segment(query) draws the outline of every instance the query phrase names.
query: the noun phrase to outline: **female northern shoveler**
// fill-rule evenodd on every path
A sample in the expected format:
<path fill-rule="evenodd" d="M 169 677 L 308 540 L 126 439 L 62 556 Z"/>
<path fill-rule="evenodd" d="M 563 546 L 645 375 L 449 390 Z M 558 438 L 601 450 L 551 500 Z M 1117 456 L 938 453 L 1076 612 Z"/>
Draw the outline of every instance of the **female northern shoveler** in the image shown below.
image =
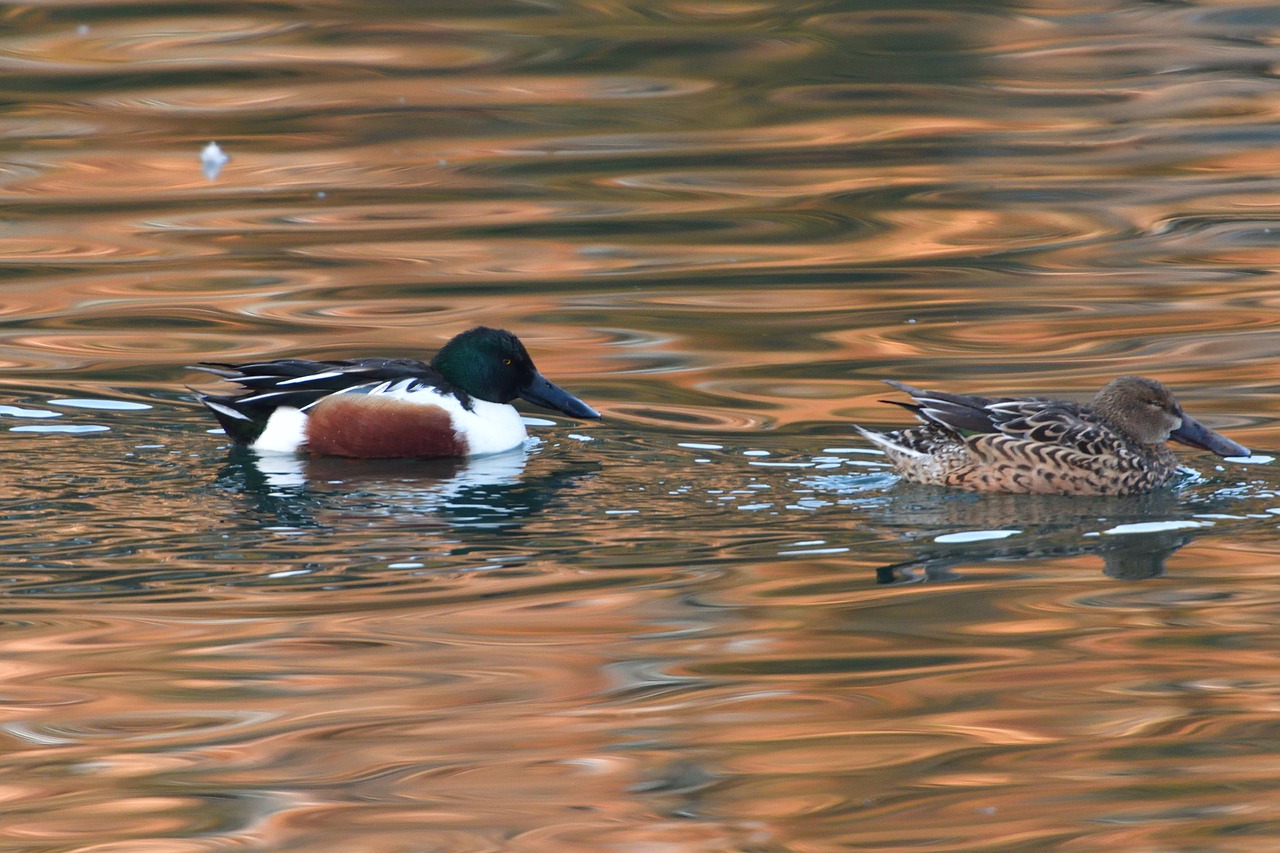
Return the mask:
<path fill-rule="evenodd" d="M 1104 386 L 1087 405 L 1040 398 L 993 398 L 926 391 L 892 380 L 888 384 L 912 396 L 913 403 L 894 403 L 914 412 L 924 426 L 884 434 L 856 427 L 864 436 L 886 452 L 896 471 L 909 481 L 990 493 L 1093 495 L 1133 495 L 1169 485 L 1177 469 L 1176 457 L 1164 443 L 1170 439 L 1224 456 L 1248 456 L 1251 452 L 1186 415 L 1168 388 L 1154 380 L 1125 375 Z"/>
<path fill-rule="evenodd" d="M 243 364 L 202 363 L 191 368 L 209 372 L 244 386 L 249 391 L 227 396 L 196 394 L 234 441 L 260 451 L 291 452 L 303 450 L 318 454 L 366 458 L 457 457 L 501 452 L 518 446 L 526 437 L 524 425 L 510 402 L 517 398 L 582 419 L 599 419 L 598 412 L 541 376 L 518 337 L 504 330 L 477 327 L 451 338 L 428 364 L 414 359 L 366 358 L 341 361 L 283 360 Z"/>

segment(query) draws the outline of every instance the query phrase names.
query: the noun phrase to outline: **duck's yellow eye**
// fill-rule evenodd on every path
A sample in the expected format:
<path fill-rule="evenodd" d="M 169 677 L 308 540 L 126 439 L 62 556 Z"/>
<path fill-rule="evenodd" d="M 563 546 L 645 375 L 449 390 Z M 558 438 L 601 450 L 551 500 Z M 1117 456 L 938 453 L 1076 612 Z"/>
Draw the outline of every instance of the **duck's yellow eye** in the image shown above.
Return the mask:
<path fill-rule="evenodd" d="M 503 360 L 503 364 L 508 366 L 512 364 L 512 360 L 509 358 L 504 358 Z"/>

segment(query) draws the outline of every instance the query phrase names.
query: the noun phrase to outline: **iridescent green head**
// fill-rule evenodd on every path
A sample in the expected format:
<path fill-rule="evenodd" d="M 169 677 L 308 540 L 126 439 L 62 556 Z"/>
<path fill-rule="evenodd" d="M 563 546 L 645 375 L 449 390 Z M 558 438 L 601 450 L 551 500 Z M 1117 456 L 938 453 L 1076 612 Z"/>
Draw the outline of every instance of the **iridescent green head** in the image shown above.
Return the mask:
<path fill-rule="evenodd" d="M 577 398 L 550 382 L 540 374 L 524 346 L 516 336 L 508 331 L 479 326 L 455 336 L 433 358 L 431 365 L 448 382 L 472 397 L 494 403 L 509 403 L 518 398 L 581 419 L 595 419 L 600 417 L 599 413 Z"/>

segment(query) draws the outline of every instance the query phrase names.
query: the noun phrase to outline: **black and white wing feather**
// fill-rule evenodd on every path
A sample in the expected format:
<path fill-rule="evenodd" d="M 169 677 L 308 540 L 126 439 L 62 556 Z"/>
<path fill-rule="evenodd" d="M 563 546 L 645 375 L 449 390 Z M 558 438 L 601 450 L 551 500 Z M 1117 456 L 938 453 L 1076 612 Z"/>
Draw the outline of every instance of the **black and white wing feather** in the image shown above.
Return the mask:
<path fill-rule="evenodd" d="M 405 384 L 405 391 L 429 386 L 448 390 L 447 383 L 429 364 L 413 359 L 379 358 L 361 358 L 348 360 L 320 361 L 301 359 L 288 359 L 240 364 L 204 362 L 190 367 L 236 383 L 247 390 L 237 394 L 214 395 L 197 392 L 198 399 L 212 411 L 226 432 L 238 441 L 249 443 L 258 436 L 274 411 L 282 407 L 305 409 L 327 396 L 340 392 L 374 391 L 384 386 Z"/>

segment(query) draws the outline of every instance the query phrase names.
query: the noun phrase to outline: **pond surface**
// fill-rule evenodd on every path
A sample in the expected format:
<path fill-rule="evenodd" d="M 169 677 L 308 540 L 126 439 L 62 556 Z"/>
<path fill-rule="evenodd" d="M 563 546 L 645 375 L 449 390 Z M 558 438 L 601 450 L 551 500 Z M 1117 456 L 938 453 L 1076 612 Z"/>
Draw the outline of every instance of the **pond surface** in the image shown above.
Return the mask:
<path fill-rule="evenodd" d="M 660 853 L 892 850 L 1265 850 L 1280 844 L 1279 471 L 1266 454 L 1280 446 L 1280 155 L 1279 13 L 1273 3 L 617 2 L 120 2 L 11 5 L 0 14 L 2 252 L 0 266 L 0 426 L 8 453 L 0 497 L 0 850 L 49 853 L 610 851 Z M 186 364 L 277 357 L 425 356 L 458 331 L 480 323 L 516 330 L 545 374 L 605 413 L 586 424 L 528 410 L 532 439 L 521 451 L 461 463 L 264 458 L 233 449 L 184 386 L 219 387 Z M 901 484 L 849 424 L 901 425 L 884 377 L 958 391 L 1088 396 L 1125 372 L 1168 382 L 1190 412 L 1258 454 L 1243 463 L 1185 451 L 1181 488 L 1130 500 L 981 497 Z M 229 159 L 211 180 L 199 155 L 214 140 Z"/>

